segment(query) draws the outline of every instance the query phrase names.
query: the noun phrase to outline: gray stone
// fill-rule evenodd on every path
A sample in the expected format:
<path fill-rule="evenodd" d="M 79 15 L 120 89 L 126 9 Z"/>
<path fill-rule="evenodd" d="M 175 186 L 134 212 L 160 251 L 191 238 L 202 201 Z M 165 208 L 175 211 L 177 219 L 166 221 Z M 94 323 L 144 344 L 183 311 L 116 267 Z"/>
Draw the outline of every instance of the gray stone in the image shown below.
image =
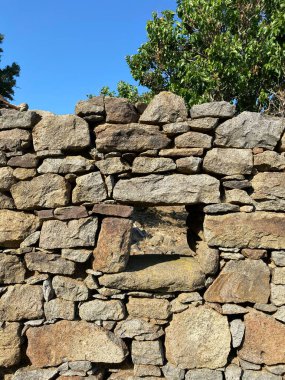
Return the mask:
<path fill-rule="evenodd" d="M 25 284 L 21 285 L 16 285 L 7 287 L 7 291 L 1 296 L 0 301 L 0 320 L 5 321 L 17 321 L 25 319 L 35 319 L 43 317 L 43 294 L 41 286 L 35 285 L 27 285 Z"/>
<path fill-rule="evenodd" d="M 85 263 L 90 257 L 92 253 L 92 251 L 91 250 L 83 249 L 76 249 L 72 248 L 74 249 L 62 249 L 61 253 L 63 258 L 69 260 L 80 263 Z"/>
<path fill-rule="evenodd" d="M 282 364 L 278 365 L 266 366 L 265 369 L 274 374 L 279 375 L 283 375 L 285 372 L 285 364 Z"/>
<path fill-rule="evenodd" d="M 9 167 L 0 167 L 0 191 L 8 191 L 11 187 L 16 181 L 15 177 L 13 175 L 13 169 Z"/>
<path fill-rule="evenodd" d="M 30 147 L 32 137 L 30 131 L 21 129 L 13 129 L 11 130 L 6 130 L 0 131 L 0 149 L 6 151 L 16 151 L 24 149 L 22 148 L 26 148 Z"/>
<path fill-rule="evenodd" d="M 227 359 L 230 351 L 231 335 L 226 317 L 211 309 L 204 306 L 194 307 L 189 305 L 189 308 L 181 313 L 174 315 L 172 320 L 166 330 L 166 339 L 165 343 L 166 349 L 166 357 L 169 362 L 181 368 L 186 369 L 202 368 L 215 369 L 223 366 L 227 363 Z"/>
<path fill-rule="evenodd" d="M 8 164 L 8 165 L 12 167 L 25 168 L 36 168 L 38 164 L 38 159 L 36 155 L 34 154 L 33 154 L 30 153 L 19 156 L 15 156 L 9 159 Z"/>
<path fill-rule="evenodd" d="M 163 149 L 159 151 L 159 156 L 166 157 L 180 157 L 199 156 L 203 156 L 204 150 L 203 148 L 172 148 L 168 149 Z"/>
<path fill-rule="evenodd" d="M 219 268 L 219 251 L 216 249 L 210 248 L 205 242 L 199 241 L 197 244 L 196 253 L 197 253 L 196 257 L 203 272 L 208 275 L 212 275 L 216 274 Z"/>
<path fill-rule="evenodd" d="M 285 285 L 279 285 L 271 284 L 271 301 L 274 305 L 279 306 L 285 305 Z"/>
<path fill-rule="evenodd" d="M 236 205 L 229 203 L 219 203 L 221 204 L 217 204 L 209 205 L 204 207 L 203 210 L 205 214 L 226 214 L 232 212 L 238 212 L 240 211 L 240 207 L 237 205 Z"/>
<path fill-rule="evenodd" d="M 30 252 L 25 255 L 25 260 L 27 268 L 31 271 L 35 271 L 47 273 L 72 275 L 75 271 L 75 265 L 73 262 L 66 260 L 59 255 L 47 252 L 37 251 L 35 252 Z"/>
<path fill-rule="evenodd" d="M 108 320 L 118 321 L 123 319 L 125 316 L 125 310 L 124 306 L 121 301 L 115 300 L 105 301 L 97 299 L 92 301 L 86 302 L 81 304 L 79 308 L 79 314 L 81 319 L 89 321 L 103 320 L 107 321 Z"/>
<path fill-rule="evenodd" d="M 27 210 L 40 207 L 49 208 L 53 208 L 67 205 L 69 201 L 70 187 L 68 183 L 61 176 L 54 174 L 43 174 L 43 175 L 36 177 L 29 181 L 21 181 L 12 186 L 11 193 L 15 203 L 18 209 Z"/>
<path fill-rule="evenodd" d="M 153 149 L 161 149 L 167 147 L 171 141 L 164 133 L 160 132 L 159 127 L 133 123 L 128 125 L 122 124 L 105 124 L 100 126 L 95 129 L 96 137 L 96 147 L 99 152 L 112 152 L 116 151 L 123 152 L 141 152 Z"/>
<path fill-rule="evenodd" d="M 272 283 L 276 284 L 277 285 L 285 285 L 285 267 L 283 268 L 273 268 L 272 273 Z"/>
<path fill-rule="evenodd" d="M 199 172 L 202 163 L 202 159 L 200 157 L 196 157 L 192 156 L 193 157 L 187 157 L 181 158 L 176 160 L 177 171 L 181 173 L 188 174 L 194 174 Z"/>
<path fill-rule="evenodd" d="M 257 202 L 256 206 L 257 210 L 272 211 L 285 211 L 285 173 L 274 172 L 266 172 L 264 173 L 259 173 L 254 176 L 252 180 L 252 186 L 254 190 L 253 194 L 251 195 L 253 199 Z"/>
<path fill-rule="evenodd" d="M 213 138 L 210 136 L 206 134 L 198 132 L 192 131 L 185 133 L 175 138 L 175 147 L 180 148 L 211 148 Z"/>
<path fill-rule="evenodd" d="M 231 304 L 227 303 L 222 305 L 222 313 L 225 315 L 229 315 L 244 314 L 248 313 L 248 309 L 242 306 L 235 304 Z"/>
<path fill-rule="evenodd" d="M 25 129 L 30 129 L 38 122 L 40 118 L 35 111 L 28 111 L 22 112 L 12 109 L 3 109 L 3 107 L 0 111 L 0 130 L 5 129 L 5 130 L 10 129 L 20 128 Z"/>
<path fill-rule="evenodd" d="M 11 209 L 9 210 L 15 209 L 15 205 L 13 199 L 10 197 L 0 192 L 0 209 Z"/>
<path fill-rule="evenodd" d="M 232 190 L 228 190 L 225 192 L 226 200 L 227 203 L 231 203 L 241 205 L 249 205 L 253 204 L 253 200 L 252 199 L 247 193 L 245 190 L 238 189 L 234 189 Z"/>
<path fill-rule="evenodd" d="M 139 118 L 139 115 L 135 107 L 128 99 L 112 97 L 104 97 L 105 108 L 106 114 L 106 122 L 111 123 L 120 123 L 124 124 L 135 122 L 137 122 Z"/>
<path fill-rule="evenodd" d="M 168 158 L 163 158 L 141 157 L 137 157 L 133 162 L 132 168 L 132 172 L 135 173 L 157 173 L 169 171 L 172 171 L 176 169 L 176 165 L 172 159 Z"/>
<path fill-rule="evenodd" d="M 273 315 L 274 318 L 284 323 L 285 323 L 285 306 L 280 306 L 282 307 L 279 307 L 277 311 Z"/>
<path fill-rule="evenodd" d="M 230 329 L 232 337 L 232 344 L 233 348 L 236 348 L 240 346 L 242 342 L 244 335 L 245 327 L 243 321 L 239 319 L 235 319 L 230 322 Z"/>
<path fill-rule="evenodd" d="M 75 110 L 76 115 L 82 117 L 94 115 L 102 115 L 103 117 L 105 110 L 104 101 L 104 97 L 102 96 L 95 96 L 93 97 L 83 101 L 79 101 L 76 105 Z"/>
<path fill-rule="evenodd" d="M 127 310 L 129 315 L 134 318 L 159 319 L 167 319 L 170 315 L 170 305 L 169 301 L 165 299 L 141 298 L 136 298 L 130 297 L 127 306 Z"/>
<path fill-rule="evenodd" d="M 163 347 L 161 341 L 158 340 L 154 341 L 139 341 L 133 340 L 132 343 L 131 356 L 132 354 L 132 361 L 134 364 L 145 365 L 162 365 L 164 360 L 163 355 Z"/>
<path fill-rule="evenodd" d="M 61 248 L 86 247 L 94 247 L 95 243 L 95 237 L 98 225 L 97 218 L 93 217 L 78 219 L 68 221 L 52 220 L 44 221 L 42 227 L 39 245 L 42 248 L 48 249 Z"/>
<path fill-rule="evenodd" d="M 226 366 L 225 375 L 225 380 L 240 380 L 241 378 L 242 372 L 242 368 L 234 364 L 232 364 L 227 367 Z"/>
<path fill-rule="evenodd" d="M 60 174 L 75 173 L 83 173 L 93 169 L 94 165 L 92 160 L 88 160 L 81 156 L 67 156 L 63 158 L 47 158 L 43 160 L 43 162 L 38 169 L 37 169 L 39 173 L 56 173 Z"/>
<path fill-rule="evenodd" d="M 271 258 L 275 265 L 283 267 L 284 265 L 285 267 L 285 251 L 272 251 Z"/>
<path fill-rule="evenodd" d="M 170 380 L 183 380 L 185 375 L 185 370 L 179 368 L 169 363 L 168 363 L 162 367 L 162 371 L 165 378 L 165 379 Z"/>
<path fill-rule="evenodd" d="M 83 206 L 70 206 L 68 207 L 64 207 L 58 208 L 54 210 L 54 216 L 56 219 L 63 220 L 67 220 L 84 218 L 88 217 L 88 213 L 85 207 Z"/>
<path fill-rule="evenodd" d="M 127 172 L 131 170 L 130 166 L 119 157 L 111 157 L 96 162 L 96 165 L 102 174 L 107 175 L 117 174 Z"/>
<path fill-rule="evenodd" d="M 156 366 L 152 365 L 134 365 L 134 374 L 137 379 L 137 376 L 140 380 L 143 377 L 148 379 L 153 376 L 156 380 L 158 376 L 160 379 L 161 372 L 160 368 Z"/>
<path fill-rule="evenodd" d="M 40 237 L 40 231 L 36 231 L 27 237 L 20 245 L 21 248 L 29 247 L 35 245 L 38 241 Z"/>
<path fill-rule="evenodd" d="M 86 148 L 90 145 L 90 137 L 88 125 L 86 121 L 79 117 L 71 115 L 47 115 L 33 128 L 33 142 L 35 151 L 56 150 L 65 151 L 69 150 L 76 151 Z"/>
<path fill-rule="evenodd" d="M 272 151 L 280 140 L 285 128 L 285 122 L 280 118 L 269 116 L 264 116 L 259 113 L 245 111 L 234 118 L 223 123 L 216 130 L 216 137 L 214 143 L 218 146 L 241 148 L 253 148 L 258 147 L 265 148 Z"/>
<path fill-rule="evenodd" d="M 100 172 L 94 172 L 81 176 L 76 179 L 76 185 L 72 193 L 72 202 L 74 203 L 89 202 L 94 204 L 103 201 L 107 196 L 106 188 L 101 175 Z"/>
<path fill-rule="evenodd" d="M 164 334 L 163 330 L 158 326 L 154 324 L 144 321 L 146 320 L 135 318 L 129 317 L 128 319 L 118 322 L 116 327 L 114 331 L 116 335 L 122 338 L 134 338 L 139 341 L 144 340 L 156 340 Z"/>
<path fill-rule="evenodd" d="M 55 292 L 56 296 L 68 301 L 84 301 L 88 299 L 88 293 L 89 295 L 88 289 L 84 282 L 74 279 L 66 277 L 60 276 L 55 276 L 52 281 L 52 286 Z"/>
<path fill-rule="evenodd" d="M 185 380 L 223 380 L 223 376 L 221 371 L 217 371 L 209 369 L 195 369 L 197 370 L 192 370 L 188 371 L 185 377 Z"/>
<path fill-rule="evenodd" d="M 138 255 L 136 256 L 130 257 L 129 263 L 125 271 L 121 273 L 111 274 L 106 274 L 99 278 L 99 283 L 104 286 L 114 288 L 125 290 L 152 290 L 168 292 L 179 291 L 192 291 L 204 287 L 205 276 L 201 270 L 200 267 L 195 259 L 186 257 L 180 258 L 172 254 L 171 257 L 155 255 Z"/>
<path fill-rule="evenodd" d="M 261 371 L 245 370 L 242 377 L 242 380 L 282 380 L 282 377 L 270 373 L 266 371 Z"/>
<path fill-rule="evenodd" d="M 189 123 L 188 121 L 183 121 L 185 122 L 179 122 L 171 123 L 163 125 L 163 131 L 167 134 L 173 136 L 171 135 L 175 135 L 187 132 L 190 130 Z"/>
<path fill-rule="evenodd" d="M 191 110 L 190 111 L 192 120 L 193 119 L 202 118 L 206 117 L 221 118 L 230 118 L 234 116 L 236 111 L 235 106 L 227 102 L 223 101 L 219 101 L 215 102 L 210 102 L 192 106 Z"/>
<path fill-rule="evenodd" d="M 113 198 L 119 201 L 133 203 L 142 203 L 148 205 L 165 205 L 169 204 L 176 205 L 182 204 L 209 203 L 216 203 L 220 202 L 219 184 L 218 180 L 205 174 L 191 175 L 175 174 L 167 176 L 153 174 L 143 177 L 139 177 L 126 180 L 119 180 L 114 189 Z"/>
<path fill-rule="evenodd" d="M 155 124 L 162 124 L 173 123 L 179 121 L 183 121 L 187 120 L 188 112 L 183 98 L 170 92 L 164 91 L 154 97 L 140 118 L 140 123 Z"/>
<path fill-rule="evenodd" d="M 44 311 L 46 319 L 47 320 L 53 320 L 58 319 L 71 320 L 75 319 L 75 306 L 74 302 L 73 302 L 58 298 L 49 301 L 44 304 Z"/>
<path fill-rule="evenodd" d="M 254 167 L 260 171 L 281 171 L 285 169 L 285 158 L 284 154 L 278 154 L 277 152 L 271 151 L 266 151 L 259 154 L 254 155 Z"/>
<path fill-rule="evenodd" d="M 25 278 L 26 271 L 22 263 L 17 256 L 13 255 L 8 255 L 1 253 L 0 256 L 0 285 L 4 284 L 23 283 Z"/>
<path fill-rule="evenodd" d="M 7 161 L 5 153 L 0 150 L 0 167 L 5 166 L 6 166 Z"/>
<path fill-rule="evenodd" d="M 204 117 L 202 118 L 190 120 L 188 122 L 191 130 L 203 132 L 207 132 L 211 131 L 217 127 L 219 120 L 218 118 L 206 117 Z"/>
<path fill-rule="evenodd" d="M 58 368 L 38 369 L 29 369 L 29 367 L 25 368 L 22 368 L 16 371 L 11 380 L 52 380 L 58 372 Z"/>
<path fill-rule="evenodd" d="M 251 182 L 248 180 L 225 180 L 227 181 L 223 181 L 223 186 L 227 189 L 244 189 L 251 188 Z"/>
<path fill-rule="evenodd" d="M 203 164 L 203 169 L 207 172 L 222 175 L 251 174 L 253 166 L 253 157 L 251 149 L 233 149 L 229 148 L 225 149 L 219 148 L 213 148 L 212 150 L 208 151 L 204 159 Z"/>

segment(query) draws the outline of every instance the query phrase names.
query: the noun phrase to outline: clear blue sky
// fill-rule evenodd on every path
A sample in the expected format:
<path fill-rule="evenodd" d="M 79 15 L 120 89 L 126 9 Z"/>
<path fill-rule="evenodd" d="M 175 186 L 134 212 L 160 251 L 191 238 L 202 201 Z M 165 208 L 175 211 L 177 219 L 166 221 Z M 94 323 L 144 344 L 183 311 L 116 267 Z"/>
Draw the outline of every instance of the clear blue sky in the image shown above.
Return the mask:
<path fill-rule="evenodd" d="M 18 0 L 8 1 L 0 0 L 0 18 L 1 22 L 0 33 L 6 35 L 2 46 L 4 53 L 2 57 L 1 67 L 15 60 L 21 67 L 21 74 L 17 82 L 14 103 L 28 102 L 31 109 L 44 109 L 57 113 L 72 113 L 76 102 L 80 99 L 85 99 L 88 93 L 97 93 L 104 84 L 114 88 L 120 79 L 134 83 L 125 60 L 126 55 L 135 53 L 140 45 L 146 41 L 146 21 L 150 19 L 152 11 L 161 11 L 167 9 L 175 9 L 176 4 L 175 0 L 35 0 Z"/>

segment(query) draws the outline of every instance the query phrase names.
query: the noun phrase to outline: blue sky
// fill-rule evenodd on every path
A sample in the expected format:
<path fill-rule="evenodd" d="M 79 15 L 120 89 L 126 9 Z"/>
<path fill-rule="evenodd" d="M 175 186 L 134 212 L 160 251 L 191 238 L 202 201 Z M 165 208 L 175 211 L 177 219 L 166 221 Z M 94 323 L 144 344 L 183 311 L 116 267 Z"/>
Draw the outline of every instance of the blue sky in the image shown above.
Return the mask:
<path fill-rule="evenodd" d="M 139 46 L 146 41 L 146 21 L 150 19 L 152 11 L 161 11 L 165 9 L 175 9 L 176 1 L 172 0 L 50 0 L 13 0 L 13 2 L 0 0 L 1 6 L 1 19 L 0 33 L 5 34 L 1 67 L 15 60 L 21 67 L 21 74 L 17 82 L 14 103 L 28 102 L 31 109 L 43 109 L 58 113 L 73 113 L 75 104 L 78 100 L 86 98 L 86 94 L 98 92 L 102 86 L 107 85 L 115 89 L 117 81 L 122 79 L 134 84 L 124 57 L 129 54 L 134 54 Z"/>

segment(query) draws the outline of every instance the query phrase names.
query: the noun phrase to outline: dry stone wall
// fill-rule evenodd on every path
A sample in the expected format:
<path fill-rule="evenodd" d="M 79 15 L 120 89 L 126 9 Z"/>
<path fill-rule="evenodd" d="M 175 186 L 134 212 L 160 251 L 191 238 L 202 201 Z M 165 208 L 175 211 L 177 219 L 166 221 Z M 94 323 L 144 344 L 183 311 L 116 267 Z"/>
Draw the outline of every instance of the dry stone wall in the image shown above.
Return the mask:
<path fill-rule="evenodd" d="M 6 380 L 133 380 L 137 379 L 200 380 L 285 380 L 285 154 L 284 120 L 246 111 L 237 115 L 233 104 L 218 102 L 194 106 L 189 113 L 181 97 L 165 92 L 156 96 L 147 107 L 141 104 L 133 105 L 124 99 L 96 97 L 76 104 L 75 115 L 56 115 L 43 111 L 0 110 L 0 378 Z M 164 206 L 171 214 L 162 233 L 146 241 L 146 236 L 136 220 L 136 215 L 152 212 L 149 221 L 154 223 Z M 176 239 L 177 226 L 168 221 L 178 219 L 177 207 L 188 215 L 182 234 Z"/>

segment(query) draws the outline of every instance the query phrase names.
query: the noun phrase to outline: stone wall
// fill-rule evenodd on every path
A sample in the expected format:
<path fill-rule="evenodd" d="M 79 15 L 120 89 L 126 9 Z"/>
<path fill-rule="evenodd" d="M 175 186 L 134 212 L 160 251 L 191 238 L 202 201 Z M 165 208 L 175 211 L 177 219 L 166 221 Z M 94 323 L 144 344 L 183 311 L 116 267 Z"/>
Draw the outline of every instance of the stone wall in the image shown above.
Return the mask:
<path fill-rule="evenodd" d="M 25 111 L 0 109 L 0 378 L 7 380 L 104 380 L 164 379 L 175 380 L 280 380 L 285 378 L 285 158 L 284 120 L 249 112 L 236 115 L 235 107 L 223 101 L 195 106 L 188 112 L 182 99 L 170 93 L 160 93 L 146 109 L 143 104 L 132 105 L 123 99 L 99 97 L 77 103 L 74 115 L 56 115 L 43 111 Z M 145 216 L 151 227 L 147 232 L 140 222 Z"/>

